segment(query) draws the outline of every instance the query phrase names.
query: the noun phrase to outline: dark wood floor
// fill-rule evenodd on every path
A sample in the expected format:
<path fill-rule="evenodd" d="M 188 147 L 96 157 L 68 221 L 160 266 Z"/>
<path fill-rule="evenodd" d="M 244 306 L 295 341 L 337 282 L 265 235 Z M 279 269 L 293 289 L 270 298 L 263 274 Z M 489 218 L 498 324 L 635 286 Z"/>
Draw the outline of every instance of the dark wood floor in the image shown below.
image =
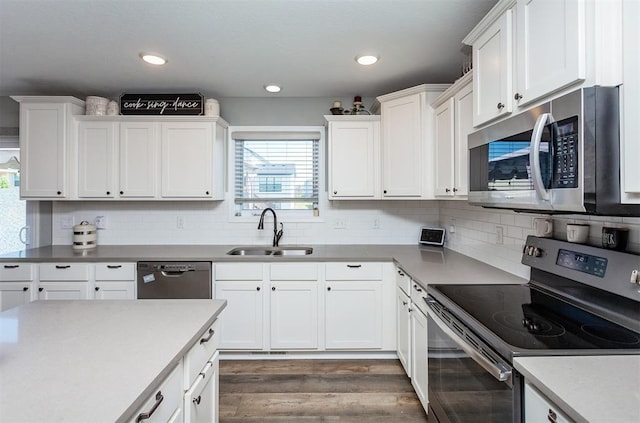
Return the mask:
<path fill-rule="evenodd" d="M 427 416 L 398 360 L 355 360 L 264 360 L 220 361 L 220 423 L 247 422 L 283 423 L 306 422 L 375 423 L 427 423 Z"/>

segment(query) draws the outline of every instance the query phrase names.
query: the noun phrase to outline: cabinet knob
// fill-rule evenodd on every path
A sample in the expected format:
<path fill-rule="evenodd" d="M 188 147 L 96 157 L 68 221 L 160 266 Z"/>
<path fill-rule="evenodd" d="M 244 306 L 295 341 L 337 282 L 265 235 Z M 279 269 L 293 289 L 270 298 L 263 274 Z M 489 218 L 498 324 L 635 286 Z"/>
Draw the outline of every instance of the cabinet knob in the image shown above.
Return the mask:
<path fill-rule="evenodd" d="M 262 289 L 259 287 L 257 287 L 257 291 L 260 291 Z"/>
<path fill-rule="evenodd" d="M 327 291 L 331 291 L 331 287 L 327 287 Z"/>
<path fill-rule="evenodd" d="M 337 193 L 337 191 L 334 191 L 333 194 L 336 195 Z"/>
<path fill-rule="evenodd" d="M 413 285 L 413 286 L 416 291 L 418 292 L 422 292 L 422 289 L 416 284 Z"/>
<path fill-rule="evenodd" d="M 98 287 L 96 287 L 94 288 L 96 292 L 100 290 L 100 288 Z"/>
<path fill-rule="evenodd" d="M 445 192 L 448 192 L 446 193 L 450 192 L 450 189 L 449 188 L 445 188 Z"/>
<path fill-rule="evenodd" d="M 273 287 L 271 288 L 273 292 L 274 291 L 276 290 L 276 287 Z"/>
<path fill-rule="evenodd" d="M 194 404 L 199 405 L 201 401 L 201 397 L 200 394 L 197 398 L 193 398 L 192 401 Z"/>
<path fill-rule="evenodd" d="M 453 191 L 454 193 L 458 191 L 458 189 L 457 188 L 453 188 Z"/>
<path fill-rule="evenodd" d="M 211 193 L 208 191 L 206 191 L 205 194 L 208 195 Z"/>
<path fill-rule="evenodd" d="M 514 96 L 514 99 L 517 101 L 523 98 L 523 97 L 520 93 L 516 93 Z"/>
<path fill-rule="evenodd" d="M 28 291 L 29 287 L 23 287 L 23 291 L 26 291 L 24 292 Z"/>
<path fill-rule="evenodd" d="M 120 195 L 123 195 L 124 193 L 124 191 L 120 191 Z"/>
<path fill-rule="evenodd" d="M 57 191 L 57 195 L 61 195 L 63 193 L 61 191 Z"/>
<path fill-rule="evenodd" d="M 45 289 L 43 287 L 39 287 L 38 290 L 40 292 L 41 292 Z"/>
<path fill-rule="evenodd" d="M 106 195 L 110 195 L 110 191 L 106 191 Z"/>
<path fill-rule="evenodd" d="M 506 106 L 501 102 L 499 102 L 497 105 L 497 109 L 501 110 Z"/>
<path fill-rule="evenodd" d="M 403 306 L 404 305 L 407 305 L 409 303 L 406 301 L 402 301 Z"/>
<path fill-rule="evenodd" d="M 383 193 L 386 194 L 387 194 L 387 190 L 384 190 Z"/>

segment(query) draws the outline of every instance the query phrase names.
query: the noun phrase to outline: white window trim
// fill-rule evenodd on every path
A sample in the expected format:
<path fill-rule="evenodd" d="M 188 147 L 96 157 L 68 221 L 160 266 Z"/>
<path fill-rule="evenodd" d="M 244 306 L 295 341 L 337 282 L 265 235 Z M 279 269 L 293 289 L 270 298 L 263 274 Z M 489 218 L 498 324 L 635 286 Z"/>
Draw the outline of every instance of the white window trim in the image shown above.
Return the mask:
<path fill-rule="evenodd" d="M 236 132 L 268 132 L 287 133 L 314 132 L 319 133 L 318 182 L 318 193 L 319 207 L 327 203 L 326 188 L 326 142 L 325 144 L 326 131 L 324 126 L 229 126 L 228 130 L 227 153 L 227 189 L 225 197 L 225 201 L 228 206 L 228 221 L 232 223 L 253 223 L 257 224 L 259 220 L 259 216 L 235 216 L 235 194 L 234 190 L 235 184 L 235 148 L 233 134 Z M 304 216 L 296 215 L 296 212 L 288 212 L 285 210 L 277 210 L 278 220 L 284 223 L 324 223 L 322 210 L 320 209 L 320 216 Z"/>

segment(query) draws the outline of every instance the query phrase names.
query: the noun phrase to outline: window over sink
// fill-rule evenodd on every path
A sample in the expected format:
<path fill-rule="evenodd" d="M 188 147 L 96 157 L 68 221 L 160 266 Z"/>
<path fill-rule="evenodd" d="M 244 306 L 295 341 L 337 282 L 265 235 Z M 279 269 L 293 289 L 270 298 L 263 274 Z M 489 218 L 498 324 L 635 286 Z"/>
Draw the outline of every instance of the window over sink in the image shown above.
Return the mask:
<path fill-rule="evenodd" d="M 324 129 L 320 127 L 273 127 L 269 130 L 251 127 L 245 127 L 231 131 L 233 150 L 233 201 L 233 216 L 238 217 L 259 216 L 262 210 L 269 207 L 277 211 L 279 215 L 297 218 L 313 217 L 313 210 L 318 206 L 319 196 L 319 169 L 320 143 Z"/>

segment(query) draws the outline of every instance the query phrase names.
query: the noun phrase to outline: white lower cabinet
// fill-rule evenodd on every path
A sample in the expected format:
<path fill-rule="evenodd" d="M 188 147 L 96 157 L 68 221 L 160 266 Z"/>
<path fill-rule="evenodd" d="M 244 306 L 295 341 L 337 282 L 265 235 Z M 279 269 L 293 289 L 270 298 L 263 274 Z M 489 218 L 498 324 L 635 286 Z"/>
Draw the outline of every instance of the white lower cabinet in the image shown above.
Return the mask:
<path fill-rule="evenodd" d="M 524 390 L 524 402 L 525 416 L 524 423 L 550 422 L 555 423 L 570 423 L 574 421 L 565 415 L 559 408 L 549 400 L 526 380 Z"/>
<path fill-rule="evenodd" d="M 225 317 L 221 323 L 220 332 L 220 345 L 221 349 L 240 350 L 259 350 L 263 348 L 263 281 L 215 281 L 215 298 L 227 300 L 227 306 L 225 310 Z"/>
<path fill-rule="evenodd" d="M 397 340 L 397 351 L 398 357 L 408 376 L 411 376 L 411 301 L 407 294 L 398 286 L 396 297 L 397 301 L 396 306 Z"/>
<path fill-rule="evenodd" d="M 271 349 L 318 349 L 318 281 L 271 281 L 270 296 L 270 343 Z"/>
<path fill-rule="evenodd" d="M 183 376 L 183 364 L 181 360 L 170 374 L 154 392 L 154 393 L 145 403 L 135 415 L 131 422 L 140 423 L 138 422 L 153 423 L 178 422 L 183 422 L 183 389 L 182 384 Z"/>
<path fill-rule="evenodd" d="M 218 421 L 218 413 L 219 373 L 219 353 L 215 351 L 215 354 L 209 359 L 199 375 L 196 381 L 185 394 L 184 399 L 184 423 L 214 423 Z"/>
<path fill-rule="evenodd" d="M 136 263 L 99 263 L 95 265 L 95 275 L 94 298 L 102 300 L 116 300 L 135 299 L 136 267 Z"/>
<path fill-rule="evenodd" d="M 39 268 L 38 299 L 43 300 L 86 300 L 91 298 L 89 292 L 89 281 L 90 279 L 89 264 L 77 263 L 40 263 Z"/>
<path fill-rule="evenodd" d="M 0 268 L 0 312 L 29 302 L 33 291 L 34 269 L 35 265 L 27 263 L 4 263 Z"/>
<path fill-rule="evenodd" d="M 411 381 L 417 395 L 425 409 L 427 408 L 427 393 L 428 373 L 427 350 L 427 317 L 418 307 L 413 306 L 411 310 L 411 337 L 412 341 L 411 350 Z"/>

